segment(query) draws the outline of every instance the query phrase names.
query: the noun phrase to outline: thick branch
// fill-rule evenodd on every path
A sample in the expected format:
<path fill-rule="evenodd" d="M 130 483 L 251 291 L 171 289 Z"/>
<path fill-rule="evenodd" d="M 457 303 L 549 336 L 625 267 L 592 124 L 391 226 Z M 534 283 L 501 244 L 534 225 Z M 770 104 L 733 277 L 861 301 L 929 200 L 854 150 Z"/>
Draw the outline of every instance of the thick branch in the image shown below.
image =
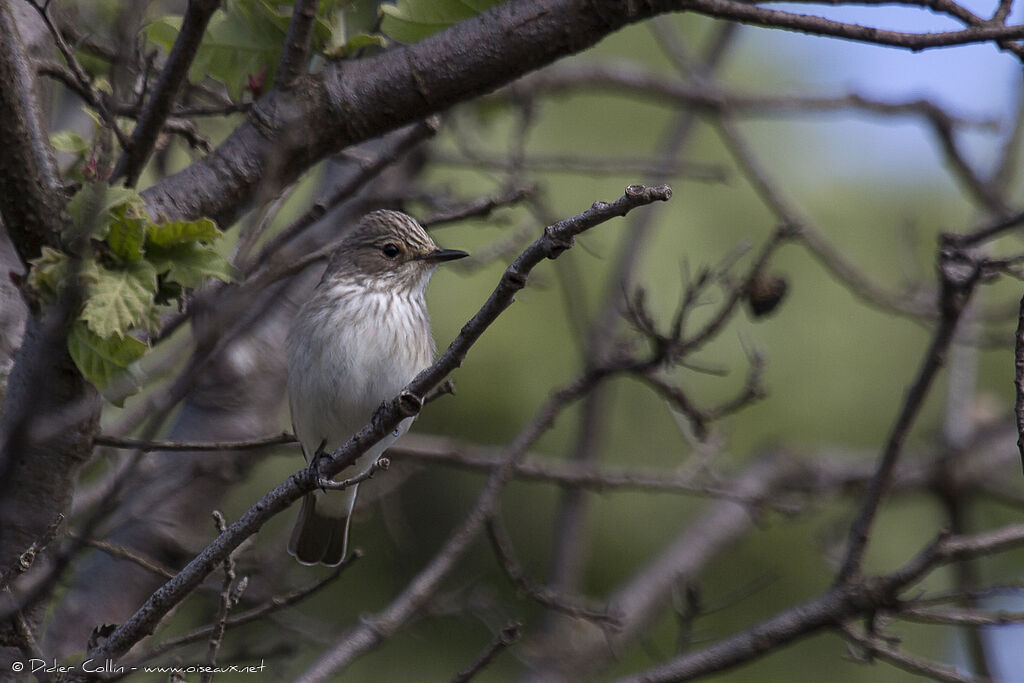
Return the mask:
<path fill-rule="evenodd" d="M 62 184 L 35 99 L 34 75 L 20 37 L 20 33 L 9 3 L 0 3 L 0 33 L 4 38 L 0 43 L 0 155 L 0 215 L 22 261 L 26 262 L 39 255 L 43 246 L 57 247 L 63 220 Z"/>

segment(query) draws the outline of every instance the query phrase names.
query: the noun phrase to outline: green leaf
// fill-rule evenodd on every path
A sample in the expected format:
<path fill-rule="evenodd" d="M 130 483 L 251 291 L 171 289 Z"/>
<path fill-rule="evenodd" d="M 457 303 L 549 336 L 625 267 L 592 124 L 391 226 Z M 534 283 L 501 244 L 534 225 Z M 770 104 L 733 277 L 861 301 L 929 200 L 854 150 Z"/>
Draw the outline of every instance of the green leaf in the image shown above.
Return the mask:
<path fill-rule="evenodd" d="M 149 222 L 145 217 L 128 215 L 126 210 L 123 215 L 113 222 L 110 226 L 106 241 L 114 254 L 124 261 L 131 263 L 140 260 L 144 253 L 143 248 Z"/>
<path fill-rule="evenodd" d="M 113 222 L 127 215 L 141 215 L 141 208 L 144 202 L 138 192 L 131 188 L 108 186 L 105 182 L 88 183 L 69 201 L 68 208 L 76 234 L 67 236 L 73 240 L 84 230 L 89 230 L 91 236 L 97 239 L 105 239 Z M 119 213 L 115 210 L 119 208 L 124 209 Z"/>
<path fill-rule="evenodd" d="M 114 403 L 120 405 L 127 394 L 139 389 L 137 382 L 115 397 L 105 392 L 114 380 L 123 376 L 130 366 L 144 355 L 148 348 L 147 344 L 130 336 L 122 338 L 117 337 L 103 338 L 90 331 L 82 321 L 76 321 L 70 329 L 67 341 L 69 353 L 82 375 Z"/>
<path fill-rule="evenodd" d="M 379 8 L 382 15 L 381 31 L 401 43 L 412 43 L 418 41 L 465 19 L 472 17 L 499 3 L 503 0 L 398 0 L 395 5 L 383 4 Z"/>
<path fill-rule="evenodd" d="M 58 151 L 76 154 L 83 154 L 88 151 L 90 147 L 90 143 L 77 133 L 70 130 L 64 130 L 53 134 L 50 138 L 51 145 Z"/>
<path fill-rule="evenodd" d="M 267 69 L 266 87 L 270 85 L 275 67 L 279 60 L 288 22 L 287 16 L 282 16 L 276 4 L 258 0 L 228 0 L 211 18 L 189 73 L 191 80 L 198 81 L 207 76 L 226 84 L 233 99 L 239 100 L 250 75 L 254 76 Z M 170 16 L 159 19 L 146 27 L 145 32 L 148 38 L 170 52 L 181 26 L 181 17 Z"/>
<path fill-rule="evenodd" d="M 177 283 L 187 288 L 199 287 L 209 277 L 215 277 L 228 283 L 235 278 L 234 270 L 230 263 L 211 246 L 192 242 L 165 247 L 155 247 L 147 250 L 147 257 L 153 264 L 158 272 L 165 275 L 165 281 Z"/>
<path fill-rule="evenodd" d="M 161 46 L 168 54 L 172 49 L 175 41 L 180 31 L 182 21 L 182 17 L 178 16 L 164 16 L 153 21 L 143 29 L 147 39 Z"/>
<path fill-rule="evenodd" d="M 212 242 L 223 234 L 216 227 L 215 222 L 207 218 L 203 218 L 195 221 L 177 221 L 154 224 L 149 224 L 146 229 L 146 242 L 161 247 L 187 244 L 197 242 Z"/>
<path fill-rule="evenodd" d="M 51 302 L 56 300 L 60 291 L 66 280 L 68 272 L 69 259 L 67 254 L 43 245 L 40 256 L 30 261 L 31 269 L 29 273 L 27 282 L 35 291 L 39 292 L 45 301 Z"/>
<path fill-rule="evenodd" d="M 88 325 L 89 330 L 102 338 L 107 339 L 115 336 L 124 338 L 131 328 L 138 326 L 152 326 L 155 316 L 154 296 L 157 290 L 157 270 L 148 261 L 140 260 L 123 269 L 113 270 L 98 266 L 87 273 L 83 272 L 83 278 L 87 284 L 87 293 L 80 319 Z"/>
<path fill-rule="evenodd" d="M 345 42 L 337 45 L 333 44 L 329 44 L 323 53 L 330 57 L 343 58 L 349 56 L 366 47 L 372 46 L 381 47 L 385 47 L 386 39 L 382 36 L 362 33 L 353 36 Z"/>

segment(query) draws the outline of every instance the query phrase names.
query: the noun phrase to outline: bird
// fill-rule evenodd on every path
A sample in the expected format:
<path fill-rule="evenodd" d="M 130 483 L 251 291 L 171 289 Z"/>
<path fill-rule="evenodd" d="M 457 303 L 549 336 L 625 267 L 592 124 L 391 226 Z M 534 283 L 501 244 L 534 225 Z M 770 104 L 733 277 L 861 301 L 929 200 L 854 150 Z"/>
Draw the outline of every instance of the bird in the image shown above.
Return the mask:
<path fill-rule="evenodd" d="M 308 463 L 343 444 L 367 422 L 382 403 L 396 396 L 418 373 L 430 365 L 436 352 L 424 295 L 429 279 L 439 264 L 468 256 L 464 251 L 440 248 L 414 218 L 396 210 L 379 210 L 368 213 L 341 240 L 312 296 L 300 307 L 287 336 L 288 394 L 293 429 Z M 301 564 L 337 566 L 346 558 L 350 520 L 359 484 L 339 491 L 320 488 L 305 495 L 287 549 Z M 387 448 L 409 429 L 414 418 L 409 418 L 357 459 L 349 471 L 360 475 L 370 469 Z"/>

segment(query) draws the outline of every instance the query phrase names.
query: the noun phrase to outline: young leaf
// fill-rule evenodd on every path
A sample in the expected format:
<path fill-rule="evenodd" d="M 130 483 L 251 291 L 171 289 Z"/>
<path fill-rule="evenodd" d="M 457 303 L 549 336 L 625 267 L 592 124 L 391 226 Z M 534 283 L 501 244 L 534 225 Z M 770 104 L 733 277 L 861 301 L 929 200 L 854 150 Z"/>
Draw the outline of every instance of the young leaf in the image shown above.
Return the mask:
<path fill-rule="evenodd" d="M 324 54 L 330 57 L 343 58 L 354 54 L 359 50 L 370 46 L 379 47 L 384 47 L 386 44 L 386 39 L 382 36 L 362 33 L 353 36 L 345 42 L 341 44 L 330 43 L 324 50 Z"/>
<path fill-rule="evenodd" d="M 145 217 L 129 215 L 128 211 L 122 210 L 117 218 L 110 226 L 106 241 L 112 252 L 122 260 L 130 263 L 140 260 L 143 255 L 143 247 L 149 222 Z"/>
<path fill-rule="evenodd" d="M 67 342 L 69 353 L 84 377 L 101 391 L 109 386 L 112 381 L 118 377 L 133 363 L 143 356 L 148 348 L 146 344 L 131 336 L 103 338 L 91 331 L 83 321 L 75 321 L 69 332 Z"/>
<path fill-rule="evenodd" d="M 149 224 L 146 229 L 146 236 L 147 242 L 162 247 L 166 247 L 197 242 L 212 242 L 223 234 L 218 230 L 214 221 L 205 218 L 194 221 L 178 221 L 153 224 Z"/>
<path fill-rule="evenodd" d="M 67 254 L 43 245 L 40 256 L 30 261 L 31 269 L 27 278 L 28 285 L 42 296 L 44 300 L 52 302 L 57 299 L 60 289 L 63 285 L 67 276 L 69 260 Z"/>
<path fill-rule="evenodd" d="M 86 323 L 90 331 L 102 338 L 124 337 L 131 328 L 142 325 L 151 325 L 154 318 L 154 296 L 157 290 L 157 271 L 148 261 L 140 260 L 123 269 L 112 270 L 99 266 L 82 275 L 87 283 L 87 293 L 80 319 Z"/>
<path fill-rule="evenodd" d="M 68 208 L 76 234 L 66 236 L 73 240 L 80 236 L 82 230 L 90 229 L 90 236 L 101 240 L 106 238 L 112 224 L 118 217 L 115 209 L 122 208 L 121 216 L 140 212 L 144 202 L 138 192 L 131 188 L 109 186 L 105 182 L 88 183 L 69 201 Z"/>
<path fill-rule="evenodd" d="M 188 288 L 198 287 L 209 277 L 215 277 L 226 282 L 234 280 L 234 271 L 230 263 L 211 246 L 191 242 L 167 247 L 155 247 L 147 249 L 147 256 L 159 273 L 165 273 L 165 279 Z"/>
<path fill-rule="evenodd" d="M 503 0 L 398 0 L 395 5 L 383 4 L 379 8 L 382 15 L 381 31 L 401 43 L 413 43 L 444 29 L 457 22 L 472 17 L 499 3 Z"/>
<path fill-rule="evenodd" d="M 56 151 L 77 154 L 83 154 L 90 149 L 90 143 L 77 133 L 71 130 L 64 130 L 53 134 L 50 138 L 51 144 Z"/>
<path fill-rule="evenodd" d="M 269 67 L 268 86 L 273 76 L 273 69 L 280 59 L 281 47 L 287 28 L 287 18 L 282 18 L 272 5 L 252 0 L 228 0 L 210 19 L 206 32 L 189 72 L 190 78 L 195 82 L 207 76 L 226 84 L 233 99 L 240 100 L 248 75 L 258 73 L 265 67 Z M 181 17 L 165 17 L 149 25 L 145 30 L 148 38 L 161 45 L 169 52 L 180 29 Z"/>

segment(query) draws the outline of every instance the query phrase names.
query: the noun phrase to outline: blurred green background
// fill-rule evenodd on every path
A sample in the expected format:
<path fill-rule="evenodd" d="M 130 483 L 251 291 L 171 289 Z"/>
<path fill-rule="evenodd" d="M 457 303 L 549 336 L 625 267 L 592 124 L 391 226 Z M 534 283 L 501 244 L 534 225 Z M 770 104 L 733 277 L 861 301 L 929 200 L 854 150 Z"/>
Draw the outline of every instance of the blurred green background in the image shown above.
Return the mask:
<path fill-rule="evenodd" d="M 773 257 L 771 270 L 786 275 L 790 291 L 774 316 L 754 321 L 744 310 L 697 357 L 705 365 L 729 370 L 723 378 L 680 369 L 673 376 L 703 405 L 713 405 L 739 391 L 753 349 L 765 353 L 767 398 L 714 426 L 725 445 L 713 467 L 735 472 L 759 450 L 777 444 L 811 456 L 828 448 L 866 459 L 876 457 L 927 346 L 929 332 L 920 323 L 866 306 L 838 283 L 799 245 L 786 245 Z M 949 177 L 936 146 L 914 119 L 843 113 L 743 118 L 738 124 L 790 200 L 863 272 L 889 289 L 919 281 L 932 285 L 937 234 L 978 225 L 982 215 Z M 580 342 L 571 320 L 592 322 L 606 292 L 617 251 L 630 236 L 631 217 L 603 224 L 579 239 L 577 248 L 537 268 L 528 288 L 480 341 L 454 376 L 458 393 L 429 405 L 412 430 L 495 446 L 508 443 L 553 390 L 581 372 Z M 342 579 L 311 601 L 281 619 L 308 633 L 310 658 L 340 629 L 385 606 L 426 562 L 476 498 L 484 477 L 441 466 L 420 470 L 356 517 L 351 541 L 367 553 Z M 696 620 L 693 646 L 707 644 L 820 592 L 832 582 L 834 542 L 844 536 L 853 508 L 849 499 L 821 501 L 793 519 L 769 513 L 745 540 L 717 559 L 699 580 L 703 601 L 722 608 Z M 720 262 L 742 244 L 761 245 L 777 224 L 730 159 L 711 125 L 699 123 L 685 159 L 726 166 L 728 181 L 718 184 L 673 178 L 673 200 L 657 210 L 655 235 L 644 251 L 638 277 L 653 311 L 667 324 L 684 289 L 684 275 Z M 470 605 L 459 615 L 429 614 L 351 666 L 344 680 L 382 681 L 445 680 L 471 661 L 509 617 L 537 629 L 543 612 L 509 588 L 483 538 L 445 585 L 451 601 Z M 590 495 L 585 594 L 602 597 L 642 566 L 710 502 L 664 493 L 610 492 Z M 526 154 L 650 156 L 674 112 L 666 105 L 609 94 L 586 93 L 538 100 Z M 744 27 L 721 72 L 724 85 L 761 94 L 844 94 L 860 53 L 842 43 Z M 675 468 L 693 454 L 692 443 L 665 402 L 633 379 L 613 379 L 600 448 L 604 464 Z M 892 667 L 851 662 L 842 638 L 823 633 L 715 679 L 734 681 L 901 681 L 915 678 Z M 527 572 L 541 582 L 547 575 L 559 488 L 547 484 L 516 482 L 503 495 L 502 514 Z M 927 543 L 946 522 L 932 497 L 895 498 L 883 507 L 869 557 L 869 571 L 892 570 Z M 436 340 L 442 349 L 486 298 L 507 262 L 501 259 L 470 271 L 440 268 L 427 291 Z M 557 218 L 577 214 L 596 200 L 615 200 L 627 184 L 649 180 L 639 174 L 597 175 L 552 172 L 534 174 Z M 483 150 L 503 154 L 518 123 L 515 113 L 496 106 L 469 105 L 451 113 L 436 147 L 456 151 L 453 131 L 471 131 Z M 974 351 L 979 367 L 973 399 L 1001 418 L 1012 408 L 1012 327 L 1005 325 L 1005 345 Z M 434 231 L 442 246 L 480 252 L 522 224 L 543 227 L 521 206 Z M 573 60 L 627 60 L 669 75 L 673 71 L 645 25 L 621 31 Z M 651 666 L 673 654 L 678 629 L 668 609 L 650 638 L 627 651 L 605 679 Z M 230 519 L 300 466 L 297 449 L 284 447 L 231 496 Z M 953 664 L 963 659 L 961 643 L 952 628 L 897 626 L 908 650 Z M 467 198 L 495 192 L 501 173 L 432 164 L 426 182 Z M 552 460 L 570 458 L 579 428 L 579 410 L 565 411 L 532 451 Z M 942 431 L 946 380 L 935 389 L 911 437 L 910 451 L 927 452 Z M 960 47 L 941 56 L 976 64 L 988 81 L 1004 77 L 1011 59 Z M 865 59 L 859 78 L 869 84 L 885 70 L 930 57 L 860 46 L 896 59 Z M 1008 87 L 957 112 L 1000 119 L 1005 127 Z M 267 525 L 256 540 L 260 550 L 282 549 L 294 516 L 286 513 Z M 478 680 L 510 681 L 523 670 L 515 655 L 523 643 L 499 658 Z M 1020 575 L 1021 553 L 1009 553 L 984 565 L 984 577 L 1010 581 Z M 283 226 L 302 211 L 321 178 L 313 172 L 275 221 Z M 673 17 L 687 40 L 699 45 L 715 27 L 707 18 Z M 979 529 L 1017 519 L 1016 511 L 984 503 L 976 510 Z M 1018 284 L 1005 282 L 983 289 L 978 304 L 992 307 L 1017 296 Z M 970 153 L 979 161 L 994 158 L 996 132 L 972 134 Z M 289 577 L 295 586 L 307 583 L 319 571 L 295 565 Z M 949 589 L 950 575 L 939 570 L 923 587 Z M 272 675 L 282 681 L 306 669 L 308 658 Z M 950 92 L 979 88 L 950 74 Z M 912 72 L 899 99 L 918 97 Z M 582 294 L 567 305 L 562 285 Z M 886 85 L 895 92 L 899 82 L 889 72 Z M 237 633 L 258 636 L 261 624 Z"/>

